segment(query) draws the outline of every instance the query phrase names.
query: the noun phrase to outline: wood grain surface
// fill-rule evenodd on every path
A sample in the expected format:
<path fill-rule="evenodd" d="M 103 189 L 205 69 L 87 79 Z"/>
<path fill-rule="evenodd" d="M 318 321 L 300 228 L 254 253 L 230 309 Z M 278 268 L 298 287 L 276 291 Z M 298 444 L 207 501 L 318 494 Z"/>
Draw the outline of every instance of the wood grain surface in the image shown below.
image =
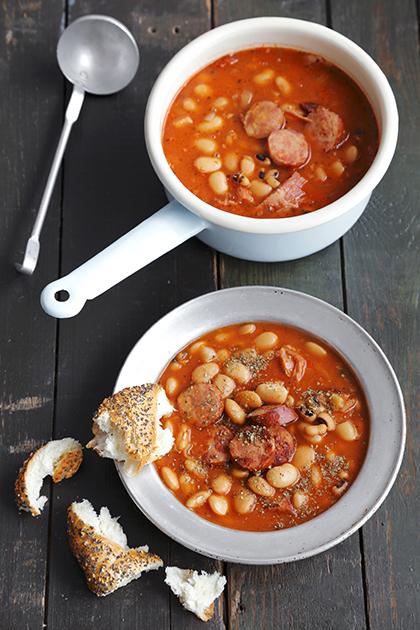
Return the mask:
<path fill-rule="evenodd" d="M 419 486 L 417 468 L 420 447 L 418 430 L 419 388 L 419 223 L 418 214 L 420 150 L 418 137 L 420 92 L 416 0 L 257 0 L 18 0 L 5 0 L 0 7 L 0 192 L 0 313 L 2 317 L 0 356 L 1 481 L 0 508 L 0 630 L 70 630 L 100 627 L 104 630 L 190 630 L 203 624 L 183 608 L 163 583 L 163 571 L 152 572 L 109 597 L 98 599 L 87 590 L 82 574 L 68 548 L 65 525 L 67 507 L 75 499 L 88 498 L 97 509 L 106 504 L 120 518 L 131 545 L 147 544 L 169 564 L 224 572 L 229 582 L 208 628 L 240 630 L 360 630 L 415 630 L 420 626 L 419 567 Z M 153 322 L 176 306 L 209 290 L 243 284 L 270 284 L 309 292 L 347 311 L 373 335 L 386 351 L 403 385 L 409 420 L 408 442 L 403 469 L 386 503 L 360 531 L 337 547 L 314 558 L 283 566 L 255 567 L 220 563 L 200 556 L 169 540 L 140 513 L 121 486 L 112 462 L 88 452 L 77 476 L 51 488 L 46 481 L 47 507 L 38 519 L 18 513 L 13 501 L 13 481 L 22 462 L 32 449 L 48 439 L 72 436 L 85 443 L 89 440 L 92 412 L 113 387 L 118 371 L 131 347 Z M 350 37 L 368 51 L 385 71 L 397 96 L 401 122 L 398 150 L 392 165 L 357 225 L 339 242 L 308 259 L 282 264 L 255 264 L 217 254 L 194 238 L 87 305 L 78 317 L 57 322 L 42 313 L 38 295 L 45 284 L 71 270 L 165 204 L 164 192 L 150 165 L 144 145 L 143 116 L 148 93 L 158 73 L 176 51 L 199 34 L 222 23 L 258 15 L 290 16 L 326 24 Z M 18 275 L 12 264 L 22 255 L 61 126 L 69 90 L 55 63 L 55 45 L 66 24 L 86 13 L 110 13 L 128 26 L 141 46 L 141 67 L 131 86 L 119 94 L 104 98 L 88 97 L 71 137 L 43 233 L 40 263 L 32 279 Z"/>

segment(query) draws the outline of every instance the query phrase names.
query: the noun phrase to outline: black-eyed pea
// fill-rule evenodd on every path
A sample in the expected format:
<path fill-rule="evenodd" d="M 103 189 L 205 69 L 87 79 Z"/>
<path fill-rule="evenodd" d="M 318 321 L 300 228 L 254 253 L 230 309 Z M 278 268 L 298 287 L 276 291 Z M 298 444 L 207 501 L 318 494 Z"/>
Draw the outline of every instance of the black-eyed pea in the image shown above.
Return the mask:
<path fill-rule="evenodd" d="M 248 485 L 251 490 L 257 495 L 267 497 L 271 497 L 275 495 L 275 490 L 273 486 L 269 483 L 262 477 L 257 476 L 253 476 L 248 479 Z"/>
<path fill-rule="evenodd" d="M 240 425 L 244 424 L 246 418 L 246 414 L 244 410 L 234 399 L 227 398 L 224 405 L 225 411 L 231 421 L 235 424 Z"/>
<path fill-rule="evenodd" d="M 299 470 L 303 470 L 309 467 L 314 463 L 315 459 L 315 451 L 311 446 L 307 445 L 299 445 L 296 450 L 295 454 L 292 460 L 293 465 L 297 467 Z"/>
<path fill-rule="evenodd" d="M 232 485 L 232 480 L 230 476 L 224 473 L 221 473 L 212 480 L 211 485 L 212 488 L 217 494 L 226 495 L 230 492 Z"/>
<path fill-rule="evenodd" d="M 218 350 L 216 354 L 216 360 L 220 362 L 221 363 L 223 363 L 229 359 L 230 355 L 229 351 L 227 349 L 223 348 L 223 349 Z"/>
<path fill-rule="evenodd" d="M 208 383 L 219 373 L 220 369 L 217 363 L 213 362 L 208 363 L 204 363 L 196 367 L 191 374 L 191 378 L 192 382 L 197 383 Z"/>
<path fill-rule="evenodd" d="M 232 394 L 236 387 L 235 381 L 230 377 L 226 375 L 222 374 L 218 374 L 213 380 L 213 384 L 218 388 L 221 393 L 223 398 L 228 398 Z"/>
<path fill-rule="evenodd" d="M 314 463 L 311 467 L 310 472 L 310 476 L 311 482 L 314 487 L 318 487 L 321 485 L 322 481 L 322 474 L 320 469 L 318 465 Z"/>
<path fill-rule="evenodd" d="M 173 491 L 178 490 L 180 486 L 177 474 L 169 467 L 163 466 L 160 470 L 161 477 L 167 487 Z"/>
<path fill-rule="evenodd" d="M 191 429 L 188 425 L 183 423 L 180 427 L 176 440 L 176 446 L 177 450 L 182 451 L 189 446 L 191 439 Z"/>
<path fill-rule="evenodd" d="M 173 377 L 169 377 L 166 381 L 165 386 L 165 390 L 167 395 L 169 396 L 173 396 L 176 392 L 178 388 L 178 381 L 177 379 Z"/>
<path fill-rule="evenodd" d="M 327 355 L 327 351 L 321 346 L 317 343 L 310 341 L 309 341 L 305 343 L 305 345 L 306 349 L 313 355 L 317 357 L 318 358 L 322 358 L 326 356 Z"/>
<path fill-rule="evenodd" d="M 262 401 L 268 404 L 284 404 L 287 398 L 288 391 L 284 385 L 280 382 L 266 382 L 258 385 L 256 389 L 256 393 L 258 394 Z"/>
<path fill-rule="evenodd" d="M 277 345 L 278 341 L 278 336 L 274 332 L 269 331 L 262 333 L 256 337 L 255 342 L 256 349 L 262 352 L 273 349 Z"/>
<path fill-rule="evenodd" d="M 346 441 L 354 441 L 359 438 L 359 434 L 354 424 L 349 420 L 337 425 L 336 432 L 340 438 Z"/>
<path fill-rule="evenodd" d="M 342 496 L 349 486 L 348 482 L 344 480 L 340 480 L 332 489 L 333 494 L 338 497 Z"/>
<path fill-rule="evenodd" d="M 216 357 L 216 351 L 212 348 L 205 345 L 204 345 L 198 350 L 198 354 L 200 358 L 203 362 L 208 362 L 213 361 Z"/>
<path fill-rule="evenodd" d="M 256 325 L 252 323 L 248 323 L 241 326 L 238 331 L 240 333 L 238 334 L 244 335 L 253 334 L 256 330 Z"/>
<path fill-rule="evenodd" d="M 257 497 L 250 489 L 243 487 L 236 492 L 233 497 L 233 504 L 235 509 L 237 513 L 242 514 L 246 514 L 252 512 L 255 508 L 257 501 Z"/>
<path fill-rule="evenodd" d="M 263 403 L 260 397 L 257 392 L 249 390 L 242 390 L 235 395 L 235 401 L 246 411 L 250 411 L 257 408 L 261 407 Z"/>
<path fill-rule="evenodd" d="M 251 373 L 248 367 L 246 366 L 238 360 L 233 360 L 228 361 L 223 368 L 223 372 L 227 375 L 234 379 L 237 383 L 243 385 L 247 383 L 251 378 Z"/>
<path fill-rule="evenodd" d="M 229 507 L 228 501 L 225 496 L 223 496 L 216 494 L 212 494 L 208 499 L 208 503 L 213 512 L 218 515 L 223 516 L 227 514 Z"/>
<path fill-rule="evenodd" d="M 276 169 L 269 169 L 266 174 L 264 179 L 266 183 L 275 189 L 275 188 L 279 187 L 280 183 L 279 178 L 278 180 L 279 175 L 279 171 Z"/>
<path fill-rule="evenodd" d="M 328 429 L 327 428 L 326 424 L 320 423 L 322 424 L 308 424 L 305 428 L 305 436 L 313 437 L 316 436 L 322 436 L 326 434 Z"/>
<path fill-rule="evenodd" d="M 328 431 L 334 431 L 336 428 L 336 423 L 334 419 L 329 413 L 325 412 L 321 412 L 318 416 L 316 421 L 321 423 L 325 425 Z"/>
<path fill-rule="evenodd" d="M 231 469 L 231 473 L 234 478 L 239 479 L 246 479 L 249 475 L 249 471 L 243 469 L 236 465 L 234 465 Z"/>
<path fill-rule="evenodd" d="M 198 477 L 203 478 L 207 477 L 207 469 L 202 463 L 197 460 L 187 458 L 184 463 L 186 469 L 189 473 L 193 474 Z"/>
<path fill-rule="evenodd" d="M 299 510 L 300 509 L 304 507 L 308 500 L 308 498 L 306 494 L 299 490 L 296 490 L 293 494 L 292 501 L 294 508 Z"/>
<path fill-rule="evenodd" d="M 299 480 L 300 476 L 300 472 L 298 468 L 292 464 L 286 463 L 279 466 L 276 466 L 268 470 L 266 476 L 268 483 L 274 488 L 286 488 L 294 485 Z"/>
<path fill-rule="evenodd" d="M 196 493 L 191 496 L 186 502 L 186 507 L 193 510 L 198 508 L 204 505 L 212 494 L 212 490 L 204 490 Z"/>
<path fill-rule="evenodd" d="M 208 181 L 210 186 L 214 193 L 220 195 L 226 193 L 228 190 L 228 184 L 226 176 L 222 171 L 216 171 L 211 173 Z"/>

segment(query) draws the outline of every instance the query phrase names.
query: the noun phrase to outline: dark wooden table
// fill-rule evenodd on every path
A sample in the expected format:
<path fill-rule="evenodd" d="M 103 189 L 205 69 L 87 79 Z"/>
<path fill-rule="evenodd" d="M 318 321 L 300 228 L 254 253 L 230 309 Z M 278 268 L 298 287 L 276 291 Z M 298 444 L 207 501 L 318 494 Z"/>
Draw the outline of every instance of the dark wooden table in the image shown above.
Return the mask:
<path fill-rule="evenodd" d="M 420 627 L 419 567 L 419 496 L 416 472 L 420 450 L 416 408 L 419 386 L 418 247 L 420 88 L 416 0 L 214 0 L 4 0 L 0 9 L 0 246 L 1 395 L 0 630 L 48 629 L 190 629 L 201 623 L 183 609 L 162 583 L 162 572 L 151 573 L 107 598 L 99 600 L 87 590 L 82 574 L 69 551 L 65 530 L 66 508 L 73 499 L 87 497 L 97 508 L 104 504 L 120 516 L 132 546 L 147 543 L 168 562 L 188 567 L 218 569 L 227 574 L 228 586 L 209 628 L 260 629 L 414 629 Z M 60 485 L 46 488 L 48 503 L 40 519 L 16 512 L 12 483 L 25 456 L 44 441 L 70 435 L 86 443 L 90 434 L 91 414 L 99 401 L 111 391 L 119 368 L 132 345 L 155 320 L 184 301 L 216 288 L 259 283 L 291 287 L 319 296 L 349 313 L 377 339 L 391 360 L 403 385 L 409 418 L 408 440 L 403 468 L 385 504 L 364 527 L 341 545 L 312 559 L 282 566 L 248 567 L 215 562 L 192 553 L 164 536 L 142 516 L 119 483 L 113 464 L 87 452 L 80 474 Z M 80 264 L 161 206 L 166 199 L 149 163 L 143 140 L 143 113 L 149 90 L 159 71 L 178 49 L 200 33 L 224 22 L 257 15 L 293 16 L 327 24 L 361 44 L 382 67 L 395 90 L 402 122 L 396 157 L 359 223 L 339 242 L 311 258 L 285 264 L 253 264 L 217 254 L 194 239 L 89 304 L 77 318 L 59 322 L 45 315 L 39 305 L 39 293 L 45 284 Z M 142 64 L 133 84 L 121 94 L 105 98 L 88 98 L 70 141 L 43 235 L 40 264 L 33 278 L 19 276 L 12 266 L 22 253 L 58 137 L 69 92 L 55 62 L 56 41 L 67 23 L 86 13 L 107 13 L 125 22 L 141 45 Z"/>

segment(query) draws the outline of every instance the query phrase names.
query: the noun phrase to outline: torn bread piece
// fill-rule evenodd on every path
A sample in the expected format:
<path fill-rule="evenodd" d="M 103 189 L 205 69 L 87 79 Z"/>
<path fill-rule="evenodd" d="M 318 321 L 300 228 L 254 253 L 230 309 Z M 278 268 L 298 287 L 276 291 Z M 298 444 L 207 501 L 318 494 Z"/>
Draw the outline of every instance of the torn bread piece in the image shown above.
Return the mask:
<path fill-rule="evenodd" d="M 82 445 L 76 440 L 72 438 L 62 438 L 64 439 L 50 441 L 32 453 L 25 461 L 19 472 L 15 485 L 16 499 L 19 509 L 30 512 L 34 517 L 39 516 L 47 500 L 47 496 L 40 496 L 41 487 L 45 477 L 50 475 L 55 483 L 71 477 L 76 473 L 80 466 L 83 458 Z"/>
<path fill-rule="evenodd" d="M 189 569 L 183 569 L 176 567 L 168 567 L 165 569 L 166 575 L 165 583 L 170 586 L 171 590 L 179 599 L 182 605 L 188 610 L 193 613 L 203 621 L 208 621 L 214 616 L 214 601 L 220 596 L 224 589 L 226 582 L 226 578 L 217 572 L 209 574 L 203 570 L 200 575 L 197 571 Z"/>
<path fill-rule="evenodd" d="M 136 475 L 143 466 L 160 458 L 171 450 L 174 441 L 171 429 L 163 429 L 160 422 L 161 418 L 172 413 L 173 408 L 169 401 L 163 388 L 156 384 L 145 384 L 140 386 L 128 387 L 105 399 L 98 409 L 93 419 L 92 431 L 95 437 L 87 444 L 87 448 L 92 448 L 102 457 L 113 459 L 124 463 L 124 471 L 131 476 Z"/>
<path fill-rule="evenodd" d="M 142 573 L 162 567 L 163 563 L 159 556 L 148 553 L 148 547 L 129 548 L 127 544 L 127 538 L 121 526 L 118 522 L 118 517 L 112 518 L 107 507 L 102 507 L 98 516 L 89 501 L 85 499 L 80 502 L 73 502 L 68 509 L 68 531 L 69 543 L 72 551 L 84 572 L 89 589 L 98 596 L 105 596 L 139 578 Z"/>

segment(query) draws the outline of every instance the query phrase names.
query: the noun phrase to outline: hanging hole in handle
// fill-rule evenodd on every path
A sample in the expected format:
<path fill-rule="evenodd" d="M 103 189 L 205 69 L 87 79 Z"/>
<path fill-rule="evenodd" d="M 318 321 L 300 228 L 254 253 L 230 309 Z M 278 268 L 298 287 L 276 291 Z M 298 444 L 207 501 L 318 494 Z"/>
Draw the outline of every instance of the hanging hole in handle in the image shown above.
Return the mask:
<path fill-rule="evenodd" d="M 54 295 L 55 299 L 59 302 L 67 302 L 70 297 L 70 295 L 68 291 L 64 290 L 58 290 Z"/>

